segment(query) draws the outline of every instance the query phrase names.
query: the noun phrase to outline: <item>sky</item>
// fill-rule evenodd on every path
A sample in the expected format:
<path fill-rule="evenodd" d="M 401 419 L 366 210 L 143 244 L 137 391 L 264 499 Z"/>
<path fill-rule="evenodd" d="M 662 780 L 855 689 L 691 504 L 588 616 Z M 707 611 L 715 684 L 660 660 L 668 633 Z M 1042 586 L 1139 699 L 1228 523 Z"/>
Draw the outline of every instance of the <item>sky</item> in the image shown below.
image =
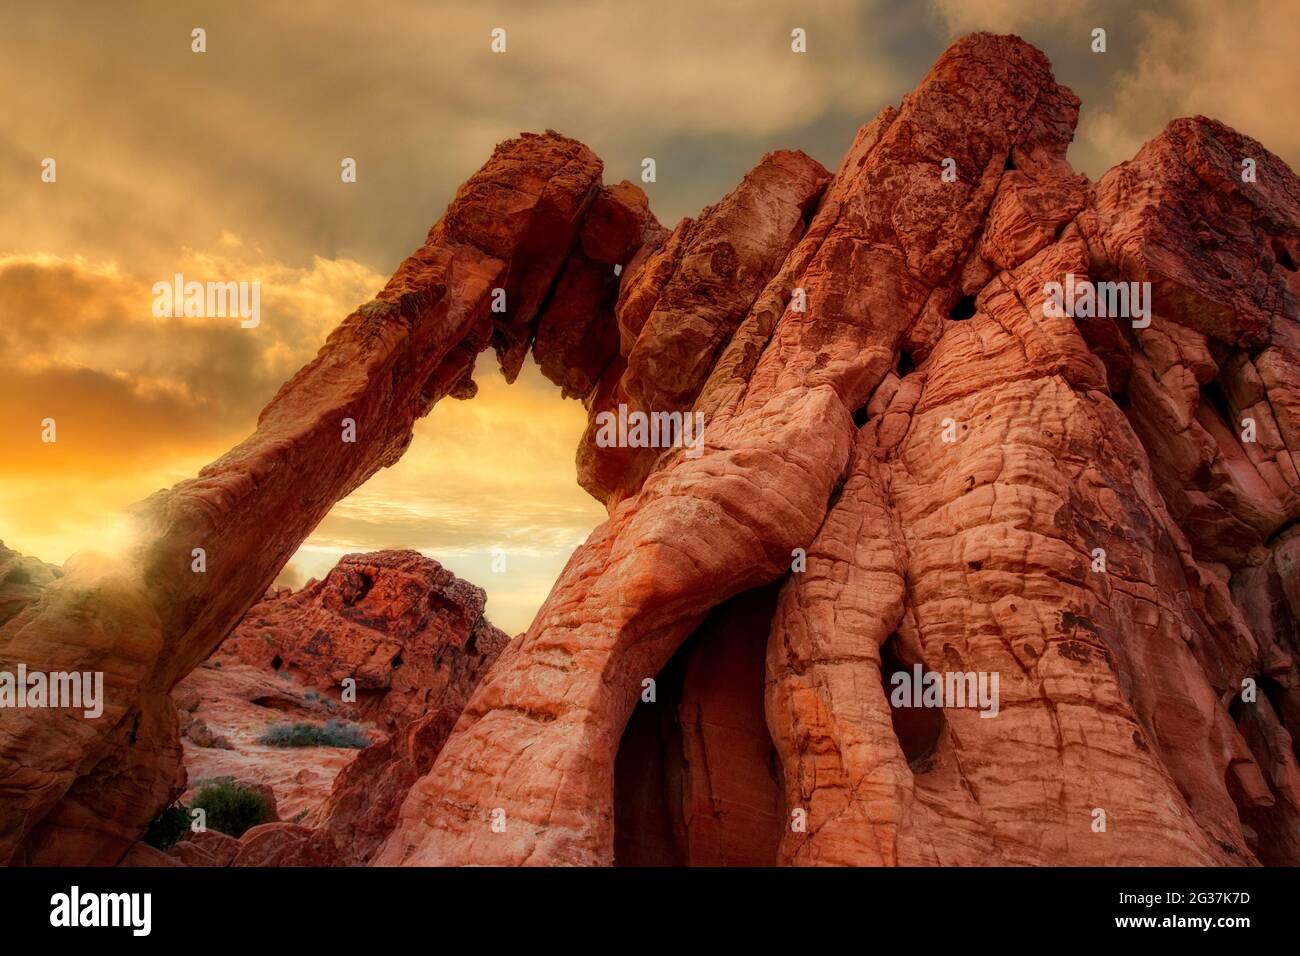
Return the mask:
<path fill-rule="evenodd" d="M 798 147 L 833 169 L 859 126 L 910 91 L 952 39 L 976 29 L 1018 33 L 1044 50 L 1083 104 L 1071 162 L 1095 179 L 1180 115 L 1209 114 L 1255 137 L 1296 168 L 1300 165 L 1300 128 L 1289 105 L 1299 84 L 1300 16 L 1289 0 L 1142 2 L 972 0 L 610 3 L 573 0 L 261 3 L 150 2 L 6 4 L 0 13 L 0 328 L 0 541 L 56 564 L 112 534 L 120 508 L 189 476 L 247 435 L 278 385 L 315 354 L 331 328 L 379 289 L 497 142 L 526 130 L 554 129 L 586 142 L 605 162 L 605 182 L 639 178 L 641 158 L 655 157 L 658 181 L 645 187 L 660 221 L 670 226 L 726 194 L 767 150 Z M 417 548 L 488 591 L 488 618 L 512 634 L 525 629 L 570 554 L 605 513 L 576 483 L 573 458 L 586 413 L 531 368 L 506 387 L 489 355 L 480 359 L 475 400 L 442 402 L 418 426 L 407 456 L 338 504 L 285 569 L 282 584 L 320 577 L 345 553 L 395 547 Z M 262 322 L 249 330 L 231 318 L 154 318 L 151 287 L 178 272 L 190 279 L 260 281 Z M 344 157 L 356 159 L 357 182 L 339 180 Z M 795 27 L 807 31 L 807 53 L 789 49 Z M 489 50 L 495 27 L 506 29 L 506 53 Z M 41 422 L 57 422 L 57 442 L 41 442 Z M 194 28 L 206 30 L 206 53 L 191 51 Z M 1090 50 L 1096 27 L 1106 29 L 1106 53 Z M 55 159 L 55 182 L 41 180 L 46 158 Z"/>

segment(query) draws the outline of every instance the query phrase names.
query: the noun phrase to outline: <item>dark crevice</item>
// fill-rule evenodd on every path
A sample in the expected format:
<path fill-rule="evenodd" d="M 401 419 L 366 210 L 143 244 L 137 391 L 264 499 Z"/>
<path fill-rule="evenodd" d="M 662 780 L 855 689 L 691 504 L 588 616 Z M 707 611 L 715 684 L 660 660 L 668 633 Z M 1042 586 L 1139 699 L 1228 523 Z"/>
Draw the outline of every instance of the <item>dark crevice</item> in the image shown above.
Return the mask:
<path fill-rule="evenodd" d="M 655 701 L 638 700 L 623 734 L 614 767 L 614 844 L 615 866 L 774 865 L 783 825 L 779 764 L 766 724 L 764 700 L 767 637 L 782 581 L 739 594 L 715 608 L 655 677 Z"/>
<path fill-rule="evenodd" d="M 1243 712 L 1243 701 L 1239 692 L 1232 695 L 1229 702 L 1228 709 L 1229 714 L 1234 724 L 1240 728 L 1242 722 Z"/>
<path fill-rule="evenodd" d="M 1293 273 L 1297 271 L 1297 266 L 1287 246 L 1275 237 L 1271 242 L 1272 251 L 1277 262 L 1282 268 Z"/>
<path fill-rule="evenodd" d="M 1262 691 L 1276 714 L 1282 715 L 1287 713 L 1289 709 L 1287 702 L 1287 691 L 1278 681 L 1265 674 L 1256 678 L 1257 691 Z M 1233 697 L 1234 704 L 1240 700 L 1241 695 L 1239 691 Z"/>
<path fill-rule="evenodd" d="M 949 312 L 949 319 L 955 321 L 963 321 L 968 320 L 974 316 L 976 311 L 976 306 L 975 297 L 971 295 L 966 295 L 959 299 L 952 307 Z"/>
<path fill-rule="evenodd" d="M 1281 538 L 1291 529 L 1300 523 L 1297 521 L 1287 521 L 1275 530 L 1264 540 L 1263 545 L 1271 551 Z"/>
<path fill-rule="evenodd" d="M 828 516 L 841 499 L 843 492 L 843 482 L 841 481 L 832 491 L 828 499 L 826 513 Z"/>
<path fill-rule="evenodd" d="M 623 733 L 614 767 L 615 866 L 683 866 L 687 864 L 681 803 L 672 797 L 682 792 L 685 771 L 678 713 L 688 657 L 689 639 L 655 678 L 655 701 L 639 701 Z"/>
<path fill-rule="evenodd" d="M 912 355 L 908 350 L 900 350 L 897 362 L 896 370 L 896 374 L 900 379 L 904 378 L 917 368 Z"/>
<path fill-rule="evenodd" d="M 889 702 L 893 730 L 900 747 L 914 772 L 923 773 L 930 769 L 929 762 L 942 733 L 945 723 L 942 707 L 894 706 L 895 692 L 898 686 L 894 674 L 906 675 L 910 683 L 914 676 L 914 666 L 901 659 L 897 652 L 897 636 L 892 636 L 881 648 L 881 677 L 884 691 Z"/>
<path fill-rule="evenodd" d="M 374 581 L 371 576 L 361 572 L 357 572 L 355 581 L 349 580 L 342 592 L 342 599 L 345 606 L 354 606 L 364 600 L 374 585 Z"/>
<path fill-rule="evenodd" d="M 817 194 L 806 201 L 801 210 L 801 215 L 803 226 L 803 232 L 806 234 L 820 209 L 827 190 L 832 180 L 828 180 L 827 184 Z"/>
<path fill-rule="evenodd" d="M 1233 417 L 1229 401 L 1227 396 L 1218 380 L 1214 380 L 1202 386 L 1200 390 L 1203 401 L 1208 402 L 1215 410 L 1223 422 L 1229 426 L 1229 430 L 1234 432 L 1237 430 L 1233 423 Z"/>

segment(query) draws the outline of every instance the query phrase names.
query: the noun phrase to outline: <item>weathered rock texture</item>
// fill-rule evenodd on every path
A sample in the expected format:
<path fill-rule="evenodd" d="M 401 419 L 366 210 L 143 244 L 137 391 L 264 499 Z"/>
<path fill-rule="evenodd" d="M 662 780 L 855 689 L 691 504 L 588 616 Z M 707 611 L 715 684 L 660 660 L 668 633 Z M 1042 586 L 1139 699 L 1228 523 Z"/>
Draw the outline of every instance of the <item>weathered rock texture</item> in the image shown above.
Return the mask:
<path fill-rule="evenodd" d="M 575 555 L 531 628 L 489 672 L 428 775 L 414 786 L 380 863 L 1215 864 L 1297 861 L 1295 611 L 1289 527 L 1294 518 L 1293 395 L 1300 181 L 1261 146 L 1207 119 L 1182 120 L 1094 186 L 1065 161 L 1079 105 L 1038 52 L 1015 38 L 980 35 L 957 42 L 904 102 L 865 125 L 830 183 L 789 153 L 768 157 L 728 199 L 630 263 L 618 293 L 619 352 L 588 399 L 593 415 L 619 405 L 704 412 L 706 454 L 580 447 L 579 477 L 612 511 Z M 1051 317 L 1046 284 L 1074 280 L 1152 282 L 1151 325 L 1136 329 L 1128 318 Z M 1000 706 L 911 707 L 890 700 L 895 674 L 997 675 Z M 763 658 L 768 751 L 739 686 Z M 774 608 L 742 637 L 720 623 L 773 587 Z M 1258 441 L 1242 441 L 1243 416 L 1257 420 Z M 1257 182 L 1241 181 L 1242 158 L 1256 160 Z M 657 676 L 660 695 L 647 703 L 642 682 Z"/>
<path fill-rule="evenodd" d="M 504 635 L 484 620 L 485 593 L 414 550 L 345 555 L 323 580 L 310 582 L 296 593 L 283 591 L 270 594 L 252 608 L 219 653 L 280 673 L 338 703 L 349 718 L 374 721 L 384 731 L 438 709 L 449 690 L 453 665 L 464 653 L 504 644 Z M 355 702 L 343 700 L 343 681 L 354 681 Z"/>
<path fill-rule="evenodd" d="M 338 706 L 292 680 L 227 656 L 214 656 L 186 677 L 172 693 L 180 722 L 187 787 L 179 800 L 187 806 L 203 781 L 225 777 L 270 788 L 284 820 L 317 810 L 322 805 L 341 769 L 356 758 L 358 750 L 338 747 L 281 748 L 259 742 L 271 724 L 304 722 L 318 724 L 340 716 Z M 378 744 L 383 735 L 375 733 L 372 738 Z"/>
<path fill-rule="evenodd" d="M 234 861 L 408 864 L 1300 864 L 1300 591 L 1295 523 L 1300 514 L 1300 179 L 1259 144 L 1207 118 L 1181 119 L 1094 185 L 1065 160 L 1080 103 L 1023 40 L 979 34 L 956 42 L 908 97 L 863 126 L 833 177 L 801 152 L 772 152 L 718 205 L 666 232 L 633 186 L 600 187 L 599 164 L 582 146 L 552 135 L 509 142 L 470 183 L 377 302 L 353 315 L 265 412 L 258 433 L 196 480 L 146 503 L 144 541 L 128 574 L 73 570 L 0 631 L 0 662 L 111 662 L 116 710 L 103 731 L 47 714 L 0 723 L 0 850 L 16 860 L 115 860 L 169 787 L 168 725 L 150 704 L 227 634 L 330 502 L 401 453 L 413 419 L 443 394 L 467 395 L 471 358 L 491 340 L 512 378 L 530 345 L 547 375 L 590 410 L 592 425 L 578 449 L 578 478 L 610 511 L 571 559 L 530 629 L 501 652 L 447 734 L 416 723 L 340 777 L 336 798 L 361 774 L 379 791 L 342 841 L 284 823 L 249 831 Z M 677 447 L 602 447 L 597 415 L 617 409 L 705 416 L 704 454 Z M 1150 283 L 1150 315 L 1069 316 L 1046 309 L 1050 284 Z M 893 693 L 913 673 L 997 683 L 995 708 L 962 699 L 922 707 Z M 358 446 L 335 444 L 341 416 L 357 418 Z M 209 547 L 207 575 L 188 574 L 191 547 Z M 492 287 L 508 289 L 509 315 L 488 314 Z"/>
<path fill-rule="evenodd" d="M 429 769 L 477 684 L 509 642 L 508 636 L 484 619 L 485 592 L 454 576 L 433 561 L 414 552 L 398 551 L 346 556 L 321 584 L 310 584 L 297 594 L 310 604 L 343 582 L 335 597 L 355 595 L 356 576 L 369 574 L 372 585 L 350 609 L 372 626 L 384 628 L 389 635 L 404 634 L 398 645 L 402 661 L 398 674 L 409 669 L 418 675 L 419 697 L 393 697 L 406 683 L 394 679 L 385 695 L 376 696 L 373 710 L 362 701 L 361 713 L 396 714 L 396 727 L 388 738 L 365 749 L 343 767 L 321 806 L 310 811 L 300 827 L 289 823 L 264 825 L 243 836 L 234 865 L 361 865 L 367 863 L 395 825 L 401 804 L 411 785 Z M 298 632 L 305 648 L 317 640 L 311 623 Z M 282 620 L 286 639 L 293 634 L 291 615 Z M 221 650 L 243 642 L 238 630 Z M 285 610 L 292 599 L 259 604 L 277 603 L 275 614 Z"/>

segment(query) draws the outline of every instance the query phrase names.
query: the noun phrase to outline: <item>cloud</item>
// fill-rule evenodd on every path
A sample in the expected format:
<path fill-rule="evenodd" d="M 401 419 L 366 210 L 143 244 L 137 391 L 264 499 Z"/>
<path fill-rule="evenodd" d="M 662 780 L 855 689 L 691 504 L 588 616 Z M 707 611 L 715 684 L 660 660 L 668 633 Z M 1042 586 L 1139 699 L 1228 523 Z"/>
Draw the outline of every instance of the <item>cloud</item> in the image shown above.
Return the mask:
<path fill-rule="evenodd" d="M 296 591 L 301 589 L 307 582 L 307 576 L 294 562 L 284 566 L 273 583 L 274 587 L 286 587 Z"/>
<path fill-rule="evenodd" d="M 0 11 L 6 54 L 0 58 L 0 86 L 24 91 L 7 103 L 0 167 L 7 195 L 0 209 L 0 233 L 33 248 L 128 261 L 141 270 L 166 266 L 176 248 L 203 244 L 222 227 L 261 241 L 269 256 L 289 263 L 311 254 L 388 265 L 415 247 L 461 183 L 486 160 L 495 144 L 524 130 L 553 128 L 586 141 L 605 159 L 611 182 L 638 175 L 643 156 L 656 156 L 661 173 L 654 198 L 670 222 L 727 192 L 767 149 L 804 145 L 787 137 L 829 115 L 850 115 L 834 149 L 846 148 L 856 125 L 901 91 L 888 43 L 902 17 L 887 4 L 824 0 L 816 4 L 668 1 L 646 4 L 590 2 L 487 4 L 472 0 L 374 4 L 360 17 L 351 3 L 217 5 L 202 12 L 209 52 L 190 52 L 193 12 L 163 7 L 137 17 L 56 1 L 22 12 Z M 507 53 L 491 54 L 488 32 L 498 25 L 509 31 Z M 746 145 L 721 166 L 709 154 L 731 139 Z M 344 186 L 338 173 L 344 156 L 358 160 L 358 182 Z M 48 155 L 58 162 L 58 183 L 40 182 L 40 161 Z M 808 53 L 791 52 L 791 29 L 807 30 Z"/>
<path fill-rule="evenodd" d="M 382 285 L 382 278 L 354 262 L 314 259 L 309 267 L 294 267 L 271 260 L 226 233 L 210 250 L 182 250 L 165 274 L 139 276 L 114 263 L 45 254 L 0 255 L 0 314 L 14 318 L 0 325 L 0 447 L 4 447 L 5 481 L 0 490 L 0 526 L 15 547 L 57 562 L 101 535 L 101 524 L 125 506 L 194 473 L 254 429 L 258 411 L 288 376 L 313 356 L 332 326 Z M 198 280 L 260 281 L 263 289 L 262 324 L 245 330 L 232 318 L 153 318 L 152 284 L 177 272 Z M 45 420 L 54 421 L 54 442 L 42 441 Z"/>
<path fill-rule="evenodd" d="M 12 378 L 0 387 L 36 398 L 49 395 L 80 416 L 118 416 L 131 431 L 197 431 L 201 434 L 247 429 L 260 409 L 285 379 L 311 358 L 337 322 L 381 287 L 383 278 L 355 262 L 314 259 L 309 267 L 294 267 L 271 260 L 226 233 L 214 249 L 181 251 L 171 267 L 151 275 L 130 274 L 114 262 L 93 264 L 80 257 L 63 258 L 46 254 L 0 256 L 0 313 L 22 318 L 0 326 L 0 362 Z M 260 282 L 262 321 L 257 328 L 244 329 L 236 318 L 154 318 L 152 284 L 171 281 L 176 272 L 196 281 Z"/>
<path fill-rule="evenodd" d="M 1047 4 L 1039 0 L 986 0 L 982 4 L 968 0 L 931 0 L 931 5 L 951 33 L 963 33 L 981 30 L 1004 32 L 1014 32 L 1046 22 L 1058 23 L 1062 21 L 1077 20 L 1095 4 L 1087 0 L 1056 0 Z"/>
<path fill-rule="evenodd" d="M 1083 113 L 1080 135 L 1100 150 L 1126 159 L 1176 117 L 1200 114 L 1215 118 L 1256 139 L 1294 165 L 1300 154 L 1300 132 L 1289 109 L 1279 107 L 1293 99 L 1297 84 L 1296 50 L 1300 50 L 1300 19 L 1295 16 L 1294 5 L 1284 0 L 1243 0 L 1229 5 L 1209 0 L 1189 0 L 1172 10 L 1144 11 L 1137 15 L 1144 36 L 1129 66 L 1116 74 L 1109 103 Z"/>

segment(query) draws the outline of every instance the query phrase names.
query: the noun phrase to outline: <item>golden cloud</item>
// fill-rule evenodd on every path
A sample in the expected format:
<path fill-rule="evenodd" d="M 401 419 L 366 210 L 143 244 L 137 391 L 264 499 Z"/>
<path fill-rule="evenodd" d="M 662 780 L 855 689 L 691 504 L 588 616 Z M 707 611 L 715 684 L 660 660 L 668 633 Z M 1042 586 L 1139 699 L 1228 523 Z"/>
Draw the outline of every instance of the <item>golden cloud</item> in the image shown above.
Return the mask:
<path fill-rule="evenodd" d="M 116 534 L 117 516 L 125 506 L 192 475 L 252 430 L 258 412 L 283 381 L 314 355 L 338 321 L 382 286 L 383 278 L 357 263 L 316 257 L 304 268 L 277 262 L 226 232 L 209 250 L 183 250 L 172 269 L 198 281 L 258 281 L 262 290 L 262 320 L 256 328 L 241 328 L 238 318 L 153 318 L 152 285 L 173 275 L 136 276 L 113 264 L 46 255 L 0 256 L 0 310 L 23 319 L 4 325 L 0 365 L 0 440 L 6 449 L 4 484 L 0 485 L 0 528 L 9 546 L 57 563 Z M 490 591 L 494 621 L 513 630 L 523 630 L 568 556 L 605 512 L 575 484 L 574 450 L 587 420 L 579 402 L 565 402 L 532 365 L 509 387 L 486 357 L 479 395 L 470 402 L 445 401 L 417 425 L 415 441 L 403 460 L 339 503 L 293 561 L 298 570 L 281 583 L 324 574 L 343 553 L 399 547 L 421 549 Z M 508 552 L 507 571 L 491 570 L 493 548 Z M 43 421 L 54 420 L 56 441 L 42 442 Z"/>
<path fill-rule="evenodd" d="M 1175 11 L 1138 13 L 1143 38 L 1129 66 L 1115 75 L 1113 100 L 1102 109 L 1083 112 L 1079 136 L 1118 158 L 1128 158 L 1176 117 L 1205 114 L 1259 140 L 1273 152 L 1293 162 L 1300 153 L 1300 132 L 1289 110 L 1278 108 L 1294 96 L 1297 78 L 1296 51 L 1300 49 L 1300 22 L 1293 5 L 1285 0 L 1246 0 L 1228 5 L 1211 0 L 1188 0 Z"/>

